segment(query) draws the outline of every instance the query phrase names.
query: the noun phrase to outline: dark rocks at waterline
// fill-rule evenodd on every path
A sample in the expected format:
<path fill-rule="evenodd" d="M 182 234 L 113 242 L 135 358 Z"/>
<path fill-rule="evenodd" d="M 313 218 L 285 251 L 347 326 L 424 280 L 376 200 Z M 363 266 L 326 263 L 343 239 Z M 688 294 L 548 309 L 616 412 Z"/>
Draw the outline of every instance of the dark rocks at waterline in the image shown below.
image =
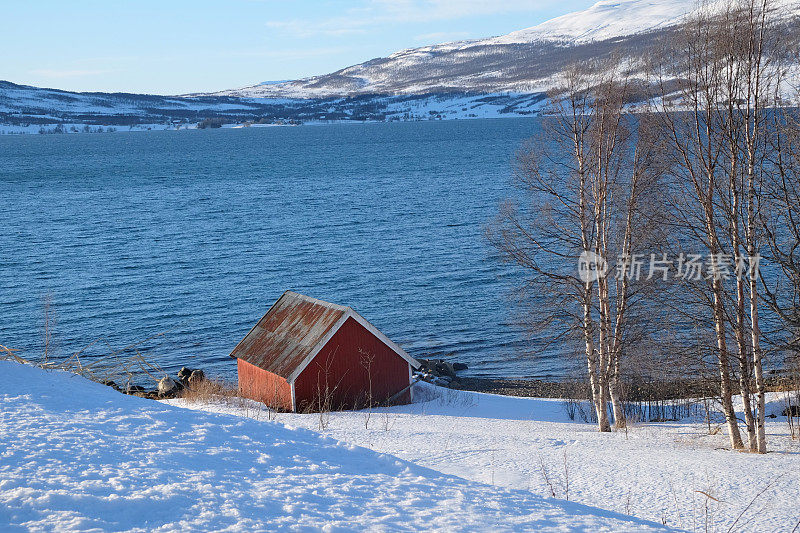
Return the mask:
<path fill-rule="evenodd" d="M 177 374 L 177 380 L 169 376 L 165 376 L 158 381 L 155 389 L 147 389 L 139 385 L 129 384 L 123 389 L 113 381 L 107 380 L 99 383 L 111 387 L 120 392 L 127 394 L 150 399 L 169 399 L 174 398 L 180 394 L 184 389 L 197 385 L 206 379 L 204 371 L 199 369 L 190 369 L 184 366 Z"/>
<path fill-rule="evenodd" d="M 113 381 L 110 380 L 99 382 L 103 385 L 108 386 L 118 391 L 122 392 L 121 388 Z"/>
<path fill-rule="evenodd" d="M 187 367 L 183 367 L 178 371 L 177 376 L 178 378 L 181 382 L 188 381 L 188 379 L 194 370 Z"/>
<path fill-rule="evenodd" d="M 142 398 L 154 400 L 165 399 L 169 399 L 175 397 L 174 395 L 168 396 L 160 396 L 157 390 L 151 390 L 147 391 L 133 394 L 135 396 Z"/>
<path fill-rule="evenodd" d="M 191 386 L 201 382 L 205 380 L 205 375 L 203 370 L 196 369 L 192 371 L 187 380 L 189 386 Z"/>
<path fill-rule="evenodd" d="M 177 388 L 172 392 L 174 394 L 186 388 L 190 388 L 197 385 L 206 380 L 206 377 L 204 371 L 200 369 L 191 369 L 183 366 L 177 375 L 179 381 L 175 382 Z"/>
<path fill-rule="evenodd" d="M 465 377 L 460 379 L 458 385 L 451 385 L 451 388 L 457 388 L 463 390 L 499 394 L 508 396 L 527 397 L 570 398 L 584 398 L 588 390 L 586 384 L 573 382 L 555 382 L 531 379 L 488 378 Z"/>
<path fill-rule="evenodd" d="M 205 375 L 203 370 L 197 369 L 193 369 L 186 367 L 182 367 L 179 371 L 177 375 L 180 382 L 185 386 L 198 383 L 205 380 Z"/>
<path fill-rule="evenodd" d="M 460 387 L 461 383 L 460 379 L 457 375 L 458 371 L 469 369 L 467 365 L 463 363 L 453 363 L 439 359 L 418 359 L 420 366 L 416 373 L 418 378 L 434 384 L 456 388 Z"/>

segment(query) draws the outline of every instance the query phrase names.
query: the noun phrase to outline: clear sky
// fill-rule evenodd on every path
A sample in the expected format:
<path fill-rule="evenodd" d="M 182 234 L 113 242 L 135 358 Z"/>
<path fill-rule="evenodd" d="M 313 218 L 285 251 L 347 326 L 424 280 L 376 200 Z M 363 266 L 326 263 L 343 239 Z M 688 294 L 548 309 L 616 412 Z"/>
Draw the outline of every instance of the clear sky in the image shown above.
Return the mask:
<path fill-rule="evenodd" d="M 270 80 L 292 79 L 329 72 L 405 48 L 454 40 L 500 35 L 535 25 L 553 17 L 590 6 L 593 0 L 360 0 L 347 1 L 313 0 L 284 1 L 274 0 L 70 0 L 0 0 L 2 25 L 0 63 L 0 79 L 23 84 L 83 91 L 117 91 L 174 94 L 235 88 Z"/>

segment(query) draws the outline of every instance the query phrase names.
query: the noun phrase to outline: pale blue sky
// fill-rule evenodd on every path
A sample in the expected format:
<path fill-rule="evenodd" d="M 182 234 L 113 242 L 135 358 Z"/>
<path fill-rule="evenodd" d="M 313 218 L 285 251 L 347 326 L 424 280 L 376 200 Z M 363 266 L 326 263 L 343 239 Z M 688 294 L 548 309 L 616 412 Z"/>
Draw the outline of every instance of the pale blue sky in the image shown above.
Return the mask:
<path fill-rule="evenodd" d="M 300 1 L 258 0 L 145 0 L 133 1 L 111 0 L 2 0 L 2 48 L 0 78 L 17 83 L 84 91 L 118 91 L 172 94 L 233 88 L 270 80 L 292 79 L 331 71 L 405 48 L 446 41 L 500 35 L 591 5 L 592 0 L 358 0 L 350 1 L 312 0 Z"/>

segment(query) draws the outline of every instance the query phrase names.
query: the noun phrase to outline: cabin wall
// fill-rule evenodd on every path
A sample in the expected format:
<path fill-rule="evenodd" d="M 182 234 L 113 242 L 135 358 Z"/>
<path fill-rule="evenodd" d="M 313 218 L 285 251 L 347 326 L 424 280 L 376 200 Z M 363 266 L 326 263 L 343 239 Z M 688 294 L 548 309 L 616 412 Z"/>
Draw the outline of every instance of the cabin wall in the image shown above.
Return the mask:
<path fill-rule="evenodd" d="M 261 402 L 276 409 L 284 411 L 292 411 L 291 387 L 285 379 L 277 375 L 257 367 L 241 359 L 237 359 L 237 366 L 240 395 Z"/>
<path fill-rule="evenodd" d="M 311 411 L 361 408 L 370 403 L 382 403 L 410 384 L 409 363 L 397 354 L 351 317 L 344 323 L 312 361 L 300 374 L 294 382 L 297 411 Z M 392 402 L 396 404 L 411 403 L 411 392 L 407 391 Z"/>

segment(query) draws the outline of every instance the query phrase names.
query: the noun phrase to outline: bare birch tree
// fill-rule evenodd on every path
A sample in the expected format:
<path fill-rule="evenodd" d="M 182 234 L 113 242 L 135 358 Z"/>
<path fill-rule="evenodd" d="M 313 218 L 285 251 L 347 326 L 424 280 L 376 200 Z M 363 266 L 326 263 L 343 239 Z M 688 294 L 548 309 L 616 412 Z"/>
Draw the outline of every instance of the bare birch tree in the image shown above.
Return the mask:
<path fill-rule="evenodd" d="M 758 267 L 764 237 L 763 214 L 766 209 L 762 192 L 765 178 L 773 169 L 770 156 L 770 109 L 774 109 L 782 75 L 780 68 L 781 44 L 769 20 L 770 0 L 740 0 L 729 3 L 725 9 L 702 10 L 686 24 L 684 33 L 662 60 L 658 75 L 660 80 L 680 79 L 682 84 L 676 94 L 662 81 L 662 101 L 678 101 L 678 109 L 664 106 L 661 116 L 675 170 L 674 181 L 683 201 L 674 211 L 683 229 L 683 244 L 704 252 L 709 259 L 710 272 L 692 288 L 708 303 L 716 341 L 715 352 L 719 374 L 719 393 L 732 448 L 744 448 L 733 405 L 734 377 L 738 370 L 738 383 L 750 451 L 765 453 L 766 437 L 764 429 L 765 391 L 760 323 L 761 292 Z M 734 268 L 729 273 L 724 263 L 729 259 Z"/>
<path fill-rule="evenodd" d="M 666 138 L 670 141 L 669 150 L 664 154 L 672 159 L 674 181 L 679 197 L 687 201 L 673 210 L 680 223 L 686 230 L 688 240 L 703 248 L 708 256 L 721 256 L 723 247 L 719 233 L 720 219 L 716 204 L 716 194 L 720 187 L 722 158 L 724 146 L 716 129 L 718 124 L 717 106 L 722 92 L 721 80 L 724 67 L 722 56 L 717 46 L 721 33 L 711 17 L 701 15 L 687 23 L 685 31 L 673 48 L 667 51 L 657 74 L 662 86 L 662 101 L 666 102 L 671 87 L 666 81 L 677 78 L 682 80 L 681 88 L 675 96 L 685 111 L 664 106 L 661 116 Z M 731 371 L 723 281 L 718 275 L 701 284 L 708 290 L 707 300 L 711 309 L 716 347 L 715 355 L 718 362 L 720 399 L 733 449 L 743 447 L 733 405 Z"/>
<path fill-rule="evenodd" d="M 497 221 L 488 231 L 489 238 L 505 259 L 524 267 L 529 275 L 528 294 L 535 299 L 548 295 L 549 306 L 538 306 L 533 320 L 554 339 L 577 338 L 583 347 L 589 383 L 600 432 L 612 430 L 607 407 L 610 401 L 616 427 L 625 427 L 625 416 L 620 395 L 620 374 L 632 307 L 637 298 L 638 280 L 631 259 L 646 240 L 643 236 L 647 218 L 642 211 L 641 196 L 657 191 L 654 152 L 647 126 L 648 116 L 633 117 L 625 110 L 625 99 L 629 89 L 628 80 L 617 77 L 617 63 L 571 69 L 566 77 L 565 87 L 551 95 L 552 106 L 543 122 L 542 134 L 519 154 L 516 178 L 526 203 L 521 208 L 511 201 L 503 205 Z M 587 270 L 579 272 L 579 259 Z"/>

